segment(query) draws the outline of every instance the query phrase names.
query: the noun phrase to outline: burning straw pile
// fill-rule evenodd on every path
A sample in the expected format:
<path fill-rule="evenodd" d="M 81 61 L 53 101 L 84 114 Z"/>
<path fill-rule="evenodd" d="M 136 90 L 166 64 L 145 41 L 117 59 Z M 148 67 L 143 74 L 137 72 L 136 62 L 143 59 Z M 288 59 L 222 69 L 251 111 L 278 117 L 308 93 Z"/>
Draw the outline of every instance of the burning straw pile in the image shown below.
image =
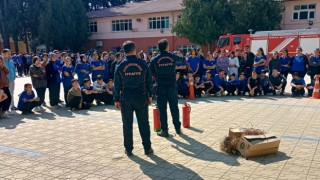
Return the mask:
<path fill-rule="evenodd" d="M 265 132 L 258 129 L 250 128 L 230 128 L 229 131 L 229 136 L 225 137 L 220 143 L 220 147 L 223 152 L 230 154 L 238 154 L 237 147 L 241 137 L 247 135 L 265 135 Z"/>

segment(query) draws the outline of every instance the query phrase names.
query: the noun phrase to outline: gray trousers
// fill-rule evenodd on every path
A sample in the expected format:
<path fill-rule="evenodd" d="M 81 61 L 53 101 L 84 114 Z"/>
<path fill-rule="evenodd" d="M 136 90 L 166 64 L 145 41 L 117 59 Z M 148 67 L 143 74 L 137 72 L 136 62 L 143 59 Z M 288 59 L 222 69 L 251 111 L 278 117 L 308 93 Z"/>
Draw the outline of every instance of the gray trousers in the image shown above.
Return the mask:
<path fill-rule="evenodd" d="M 14 96 L 15 82 L 14 81 L 10 81 L 9 86 L 9 90 L 11 94 L 12 97 L 11 100 L 10 108 L 14 107 Z"/>

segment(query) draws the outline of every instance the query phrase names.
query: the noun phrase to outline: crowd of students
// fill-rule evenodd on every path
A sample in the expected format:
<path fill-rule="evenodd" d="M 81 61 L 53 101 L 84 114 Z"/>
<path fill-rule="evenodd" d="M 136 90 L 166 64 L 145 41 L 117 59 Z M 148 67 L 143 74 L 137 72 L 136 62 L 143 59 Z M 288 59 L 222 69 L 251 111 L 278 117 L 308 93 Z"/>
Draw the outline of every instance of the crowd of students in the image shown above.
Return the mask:
<path fill-rule="evenodd" d="M 32 54 L 19 54 L 13 53 L 8 49 L 3 49 L 0 58 L 0 99 L 1 117 L 5 117 L 11 115 L 10 110 L 20 110 L 24 114 L 34 113 L 32 110 L 41 112 L 45 110 L 42 106 L 47 106 L 45 100 L 45 95 L 47 88 L 49 91 L 49 103 L 52 108 L 61 108 L 63 102 L 65 106 L 71 109 L 89 109 L 94 102 L 98 105 L 104 104 L 109 105 L 113 104 L 113 78 L 116 66 L 125 58 L 123 53 L 105 52 L 99 54 L 95 52 L 89 55 L 60 52 L 56 50 L 47 54 L 44 52 L 38 55 Z M 280 93 L 280 95 L 284 95 L 288 74 L 291 73 L 293 77 L 291 83 L 293 96 L 303 96 L 306 88 L 308 91 L 308 96 L 312 94 L 314 83 L 314 76 L 320 73 L 320 62 L 319 49 L 315 49 L 314 54 L 308 58 L 302 52 L 302 48 L 297 48 L 297 52 L 295 56 L 289 58 L 287 49 L 282 51 L 282 56 L 279 57 L 278 52 L 274 52 L 273 57 L 268 60 L 262 48 L 257 51 L 256 55 L 251 52 L 249 46 L 245 46 L 244 50 L 238 49 L 235 52 L 231 51 L 228 56 L 225 50 L 214 52 L 208 52 L 205 58 L 202 49 L 193 49 L 184 56 L 181 50 L 173 52 L 180 57 L 176 67 L 176 83 L 179 97 L 187 98 L 190 93 L 190 87 L 194 88 L 195 96 L 200 97 L 211 95 L 221 96 L 224 95 L 237 95 L 242 96 L 247 95 L 254 96 Z M 31 78 L 32 84 L 26 83 L 22 92 L 16 96 L 20 99 L 19 100 L 16 108 L 14 105 L 14 100 L 15 78 L 23 75 Z M 141 59 L 147 61 L 148 66 L 153 57 L 157 55 L 157 52 L 146 54 L 141 51 L 136 55 Z M 306 74 L 310 75 L 311 81 L 308 85 L 304 80 Z M 62 85 L 64 92 L 64 102 L 60 99 L 60 91 Z"/>
<path fill-rule="evenodd" d="M 239 49 L 229 52 L 228 58 L 225 50 L 214 52 L 208 52 L 206 58 L 201 49 L 193 49 L 184 57 L 180 51 L 174 52 L 181 57 L 181 61 L 177 65 L 177 69 L 176 82 L 178 90 L 178 94 L 182 97 L 187 98 L 190 93 L 190 86 L 194 88 L 195 96 L 200 97 L 210 95 L 222 96 L 223 95 L 237 95 L 241 96 L 246 95 L 252 96 L 273 94 L 276 95 L 278 91 L 280 95 L 284 95 L 288 74 L 292 74 L 293 79 L 290 83 L 291 87 L 292 96 L 304 96 L 306 88 L 308 91 L 308 96 L 312 96 L 315 75 L 320 75 L 320 63 L 319 48 L 315 49 L 313 54 L 309 58 L 302 53 L 302 48 L 298 47 L 295 55 L 291 57 L 285 48 L 280 57 L 278 52 L 274 52 L 272 57 L 268 60 L 262 48 L 258 49 L 255 55 L 250 50 L 250 46 L 247 45 L 243 50 Z M 304 79 L 307 73 L 310 77 L 311 81 L 307 85 Z"/>

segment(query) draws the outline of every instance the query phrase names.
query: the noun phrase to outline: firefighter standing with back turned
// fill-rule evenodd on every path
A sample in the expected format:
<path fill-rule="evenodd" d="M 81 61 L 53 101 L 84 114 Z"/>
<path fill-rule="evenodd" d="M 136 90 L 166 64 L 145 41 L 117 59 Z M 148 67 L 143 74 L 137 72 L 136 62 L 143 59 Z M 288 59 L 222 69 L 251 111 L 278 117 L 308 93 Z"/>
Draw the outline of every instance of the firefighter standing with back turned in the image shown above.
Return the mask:
<path fill-rule="evenodd" d="M 116 68 L 115 73 L 114 98 L 115 102 L 115 107 L 121 111 L 123 124 L 123 128 L 124 142 L 125 152 L 127 156 L 132 156 L 133 144 L 133 113 L 135 112 L 138 122 L 139 130 L 144 148 L 145 155 L 153 154 L 153 149 L 151 148 L 150 133 L 150 129 L 148 117 L 148 104 L 151 104 L 152 100 L 152 77 L 147 65 L 146 62 L 136 57 L 136 52 L 135 43 L 131 41 L 126 41 L 123 45 L 123 47 L 126 57 Z"/>
<path fill-rule="evenodd" d="M 151 66 L 150 64 L 151 71 L 156 80 L 157 88 L 156 92 L 157 96 L 157 103 L 160 115 L 161 126 L 161 130 L 158 134 L 158 136 L 165 137 L 169 137 L 168 129 L 167 116 L 167 105 L 168 101 L 173 121 L 174 126 L 177 134 L 181 134 L 181 123 L 179 119 L 178 99 L 177 95 L 176 80 L 176 64 L 178 60 L 179 62 L 179 57 L 173 54 L 169 53 L 169 47 L 168 40 L 163 39 L 158 42 L 158 47 L 160 54 L 155 57 L 151 60 Z"/>

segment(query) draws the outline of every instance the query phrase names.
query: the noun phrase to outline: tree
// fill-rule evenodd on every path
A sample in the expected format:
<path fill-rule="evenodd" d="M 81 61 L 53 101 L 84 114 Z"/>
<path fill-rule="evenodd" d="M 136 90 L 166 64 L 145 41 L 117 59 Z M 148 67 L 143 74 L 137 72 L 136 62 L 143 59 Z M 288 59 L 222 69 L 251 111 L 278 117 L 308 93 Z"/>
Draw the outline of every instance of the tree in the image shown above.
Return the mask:
<path fill-rule="evenodd" d="M 282 19 L 283 5 L 281 1 L 269 0 L 248 0 L 244 1 L 240 0 L 231 0 L 231 6 L 233 13 L 234 21 L 231 23 L 235 25 L 230 27 L 232 33 L 248 33 L 248 29 L 252 29 L 258 31 L 280 29 L 279 25 Z"/>
<path fill-rule="evenodd" d="M 8 0 L 1 0 L 0 3 L 0 27 L 1 35 L 3 39 L 5 49 L 6 48 L 10 48 L 10 35 L 9 35 L 7 23 L 10 22 L 8 15 L 7 17 L 8 11 Z"/>
<path fill-rule="evenodd" d="M 172 31 L 176 33 L 177 35 L 188 38 L 191 42 L 202 45 L 207 45 L 214 44 L 218 36 L 226 31 L 227 22 L 230 22 L 231 18 L 230 16 L 224 16 L 229 13 L 229 4 L 224 0 L 183 0 L 182 4 L 184 8 L 183 8 L 182 12 L 181 17 L 174 25 Z"/>
<path fill-rule="evenodd" d="M 188 38 L 192 42 L 201 45 L 207 45 L 214 44 L 220 35 L 227 33 L 247 33 L 249 28 L 256 30 L 272 30 L 278 28 L 280 22 L 282 17 L 282 6 L 281 2 L 274 0 L 197 0 L 183 0 L 182 4 L 183 6 L 181 17 L 174 25 L 172 31 L 176 33 L 177 35 Z"/>
<path fill-rule="evenodd" d="M 98 10 L 100 9 L 112 7 L 122 5 L 130 2 L 134 2 L 147 1 L 145 0 L 82 0 L 87 11 L 87 12 L 92 11 Z"/>
<path fill-rule="evenodd" d="M 62 49 L 69 48 L 75 50 L 79 50 L 82 46 L 88 39 L 87 25 L 88 25 L 85 8 L 84 7 L 81 0 L 56 0 L 52 1 L 45 1 L 46 9 L 41 13 L 40 20 L 39 34 L 42 41 L 46 44 L 47 48 Z"/>

